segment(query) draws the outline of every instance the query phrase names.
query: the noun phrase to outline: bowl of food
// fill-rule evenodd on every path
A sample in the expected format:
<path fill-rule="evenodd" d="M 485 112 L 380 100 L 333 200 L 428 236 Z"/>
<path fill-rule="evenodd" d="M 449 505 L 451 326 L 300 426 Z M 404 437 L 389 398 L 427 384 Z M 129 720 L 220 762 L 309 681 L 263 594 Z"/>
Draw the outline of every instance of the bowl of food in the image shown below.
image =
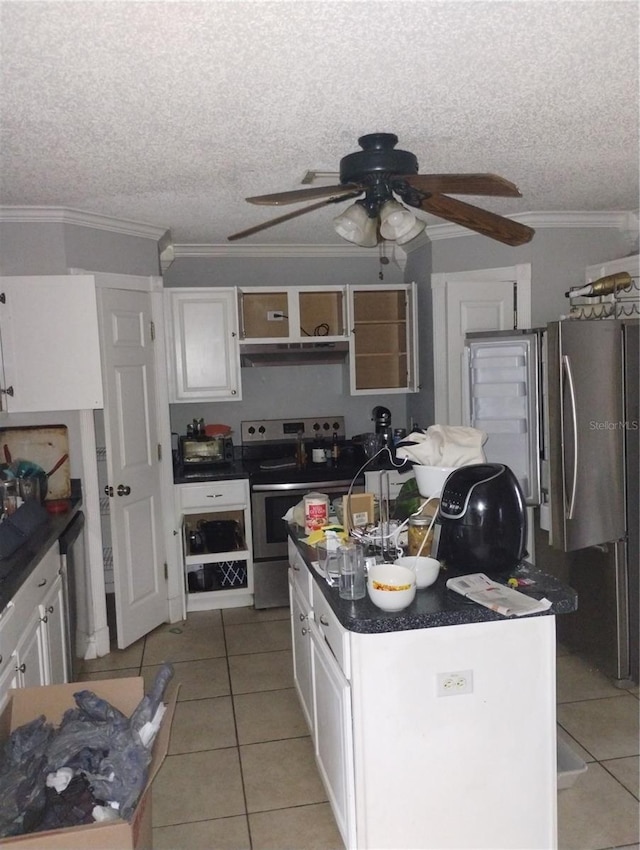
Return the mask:
<path fill-rule="evenodd" d="M 407 607 L 414 600 L 416 593 L 416 574 L 410 569 L 400 564 L 374 564 L 368 569 L 367 588 L 369 597 L 376 606 L 386 611 L 399 611 Z"/>
<path fill-rule="evenodd" d="M 410 569 L 415 573 L 416 579 L 416 585 L 418 589 L 423 589 L 432 585 L 437 580 L 441 565 L 437 559 L 430 557 L 409 555 L 397 559 L 394 563 L 397 565 L 406 567 Z"/>

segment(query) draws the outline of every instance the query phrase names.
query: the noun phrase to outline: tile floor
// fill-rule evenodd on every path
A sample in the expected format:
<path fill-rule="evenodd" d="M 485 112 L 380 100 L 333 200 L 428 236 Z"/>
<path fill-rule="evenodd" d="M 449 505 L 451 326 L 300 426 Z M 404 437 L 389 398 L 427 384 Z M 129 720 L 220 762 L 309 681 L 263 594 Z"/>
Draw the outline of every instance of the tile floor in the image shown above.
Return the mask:
<path fill-rule="evenodd" d="M 190 614 L 186 622 L 162 626 L 131 647 L 83 664 L 82 680 L 137 675 L 150 679 L 161 661 L 171 661 L 181 687 L 168 756 L 153 786 L 154 850 L 340 850 L 343 846 L 314 763 L 311 742 L 293 689 L 289 609 L 259 611 L 245 608 Z M 639 690 L 620 690 L 581 659 L 559 648 L 557 694 L 559 731 L 588 764 L 588 770 L 569 788 L 558 793 L 559 850 L 600 850 L 617 847 L 639 850 Z"/>

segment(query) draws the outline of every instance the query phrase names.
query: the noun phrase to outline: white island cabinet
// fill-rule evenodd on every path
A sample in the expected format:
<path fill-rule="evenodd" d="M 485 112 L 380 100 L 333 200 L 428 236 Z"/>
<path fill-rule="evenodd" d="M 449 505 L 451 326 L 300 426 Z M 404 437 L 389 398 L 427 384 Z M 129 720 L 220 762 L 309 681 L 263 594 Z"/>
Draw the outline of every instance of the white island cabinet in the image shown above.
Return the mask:
<path fill-rule="evenodd" d="M 318 766 L 337 824 L 347 848 L 405 850 L 556 848 L 556 823 L 555 619 L 553 615 L 462 623 L 455 625 L 362 632 L 356 615 L 349 630 L 337 618 L 320 583 L 290 543 L 291 576 L 294 647 L 294 674 L 298 691 L 311 696 L 310 728 Z M 300 619 L 300 585 L 312 581 L 311 605 Z M 443 681 L 453 673 L 465 678 L 466 688 L 452 692 Z M 311 668 L 308 687 L 304 652 L 310 639 Z M 370 601 L 363 600 L 362 610 L 369 612 Z"/>

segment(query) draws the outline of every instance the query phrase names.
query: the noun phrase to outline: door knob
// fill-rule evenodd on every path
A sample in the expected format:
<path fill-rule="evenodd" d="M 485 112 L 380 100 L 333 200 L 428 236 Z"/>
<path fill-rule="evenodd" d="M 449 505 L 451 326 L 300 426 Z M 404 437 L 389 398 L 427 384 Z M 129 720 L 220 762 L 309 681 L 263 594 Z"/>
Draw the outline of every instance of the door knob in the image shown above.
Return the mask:
<path fill-rule="evenodd" d="M 131 493 L 131 489 L 129 486 L 120 484 L 117 488 L 117 492 L 116 490 L 118 496 L 123 496 L 128 495 Z"/>
<path fill-rule="evenodd" d="M 104 488 L 104 492 L 106 496 L 111 497 L 113 497 L 113 487 L 107 484 Z"/>

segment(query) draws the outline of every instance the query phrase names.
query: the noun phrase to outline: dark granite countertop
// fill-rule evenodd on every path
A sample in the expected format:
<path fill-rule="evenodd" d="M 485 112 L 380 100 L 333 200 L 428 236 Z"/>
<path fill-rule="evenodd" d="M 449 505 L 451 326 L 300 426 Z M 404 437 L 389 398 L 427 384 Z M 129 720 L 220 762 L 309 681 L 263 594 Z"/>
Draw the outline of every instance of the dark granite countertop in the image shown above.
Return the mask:
<path fill-rule="evenodd" d="M 179 464 L 174 467 L 174 484 L 193 484 L 247 478 L 253 483 L 267 483 L 271 484 L 307 482 L 314 486 L 330 479 L 351 481 L 360 470 L 361 465 L 343 461 L 334 466 L 328 463 L 315 465 L 310 463 L 301 471 L 295 467 L 265 471 L 260 469 L 258 460 L 236 460 L 231 463 L 202 469 L 194 468 L 186 469 Z M 360 475 L 359 480 L 364 481 L 364 476 Z"/>
<path fill-rule="evenodd" d="M 477 604 L 446 588 L 447 573 L 442 570 L 437 580 L 431 587 L 418 590 L 414 601 L 405 609 L 399 612 L 385 612 L 372 603 L 368 596 L 354 602 L 341 599 L 337 588 L 330 586 L 311 564 L 317 559 L 315 549 L 301 541 L 305 536 L 303 529 L 295 525 L 289 525 L 289 535 L 296 544 L 299 551 L 326 599 L 342 625 L 348 630 L 364 634 L 427 628 L 515 619 L 523 619 L 519 617 L 506 617 Z M 512 575 L 533 580 L 533 585 L 517 588 L 527 595 L 537 599 L 545 597 L 553 604 L 548 611 L 528 616 L 543 616 L 570 613 L 577 609 L 577 593 L 571 588 L 524 561 Z"/>
<path fill-rule="evenodd" d="M 49 514 L 47 520 L 32 533 L 24 543 L 9 557 L 0 559 L 0 611 L 2 611 L 27 579 L 51 546 L 57 541 L 82 507 L 82 498 L 72 498 L 69 504 L 69 508 L 66 512 L 57 514 Z"/>

